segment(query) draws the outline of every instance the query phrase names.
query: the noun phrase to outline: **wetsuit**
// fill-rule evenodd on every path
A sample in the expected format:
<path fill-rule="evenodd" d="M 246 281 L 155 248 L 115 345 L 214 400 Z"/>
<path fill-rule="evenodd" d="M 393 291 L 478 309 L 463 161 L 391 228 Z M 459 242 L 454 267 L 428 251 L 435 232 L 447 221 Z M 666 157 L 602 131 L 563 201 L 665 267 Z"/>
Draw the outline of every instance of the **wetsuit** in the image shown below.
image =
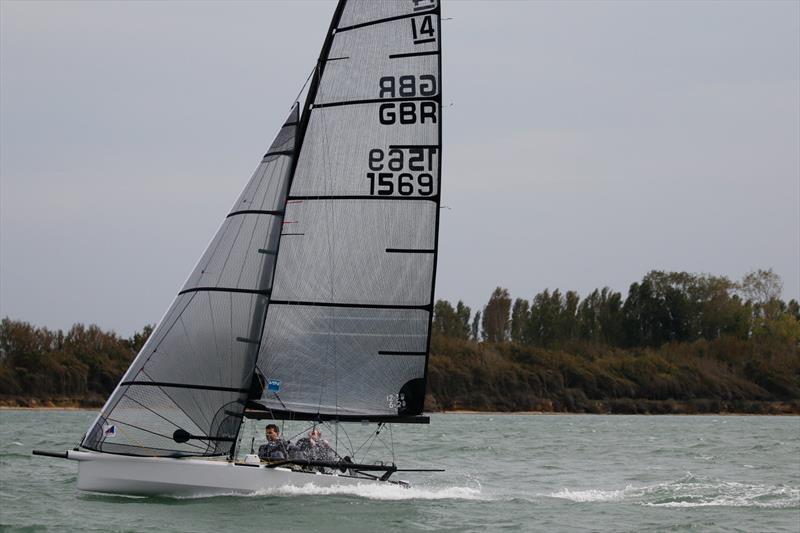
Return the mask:
<path fill-rule="evenodd" d="M 288 450 L 290 445 L 288 441 L 280 439 L 273 441 L 269 441 L 265 444 L 261 445 L 258 450 L 258 455 L 261 460 L 281 460 L 288 459 L 289 455 Z"/>
<path fill-rule="evenodd" d="M 311 439 L 306 437 L 298 440 L 295 447 L 305 460 L 306 459 L 316 461 L 336 461 L 335 453 L 328 443 L 323 440 L 318 440 L 312 443 Z"/>

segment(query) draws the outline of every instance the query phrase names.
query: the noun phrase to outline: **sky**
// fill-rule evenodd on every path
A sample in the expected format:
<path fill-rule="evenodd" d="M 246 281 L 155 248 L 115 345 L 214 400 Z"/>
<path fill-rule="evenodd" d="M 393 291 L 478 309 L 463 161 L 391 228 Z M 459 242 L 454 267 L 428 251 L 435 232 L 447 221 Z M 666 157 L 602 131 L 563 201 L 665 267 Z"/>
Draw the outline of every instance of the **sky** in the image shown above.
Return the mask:
<path fill-rule="evenodd" d="M 513 297 L 530 298 L 546 288 L 576 289 L 582 296 L 603 285 L 623 293 L 651 269 L 723 275 L 735 280 L 754 268 L 772 268 L 784 279 L 783 299 L 800 298 L 800 2 L 550 2 L 450 0 L 442 5 L 444 133 L 440 253 L 435 296 L 481 308 L 497 285 L 508 288 Z M 316 61 L 335 4 L 327 1 L 203 2 L 22 2 L 0 1 L 0 315 L 52 328 L 69 328 L 74 322 L 94 323 L 125 336 L 159 320 L 254 170 Z"/>

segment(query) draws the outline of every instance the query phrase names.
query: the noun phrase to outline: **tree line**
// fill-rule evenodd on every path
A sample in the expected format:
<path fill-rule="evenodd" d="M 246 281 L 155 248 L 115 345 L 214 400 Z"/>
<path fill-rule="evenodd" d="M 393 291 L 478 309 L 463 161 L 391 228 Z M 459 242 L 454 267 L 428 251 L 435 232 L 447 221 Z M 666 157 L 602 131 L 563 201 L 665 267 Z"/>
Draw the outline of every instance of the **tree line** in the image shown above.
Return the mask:
<path fill-rule="evenodd" d="M 776 410 L 800 411 L 800 306 L 796 300 L 781 301 L 782 281 L 771 269 L 752 271 L 736 282 L 725 277 L 681 272 L 652 271 L 630 286 L 626 297 L 608 288 L 594 290 L 582 299 L 576 291 L 544 290 L 529 299 L 512 299 L 507 289 L 496 287 L 485 306 L 474 313 L 460 301 L 455 305 L 441 299 L 434 304 L 433 338 L 429 371 L 429 404 L 445 409 L 538 410 L 606 412 L 770 412 Z"/>
<path fill-rule="evenodd" d="M 123 338 L 112 332 L 106 332 L 94 325 L 76 324 L 65 333 L 61 330 L 53 331 L 43 327 L 36 327 L 28 323 L 4 318 L 0 323 L 0 400 L 4 399 L 7 404 L 30 404 L 32 400 L 41 402 L 68 402 L 94 406 L 101 405 L 116 386 L 124 373 L 153 330 L 153 326 L 147 326 L 129 338 Z"/>
<path fill-rule="evenodd" d="M 800 306 L 794 298 L 787 303 L 780 299 L 782 284 L 780 277 L 770 269 L 750 272 L 737 282 L 718 276 L 680 272 L 650 271 L 642 280 L 631 285 L 626 298 L 609 288 L 596 289 L 582 300 L 576 291 L 545 290 L 535 295 L 530 301 L 520 298 L 512 299 L 507 289 L 496 287 L 484 308 L 471 315 L 471 309 L 460 301 L 455 306 L 444 300 L 436 301 L 434 308 L 433 332 L 446 337 L 496 343 L 509 341 L 525 345 L 549 348 L 574 340 L 582 340 L 614 347 L 657 347 L 669 342 L 690 342 L 701 339 L 711 340 L 726 336 L 742 339 L 760 338 L 797 339 L 799 334 Z"/>
<path fill-rule="evenodd" d="M 772 270 L 757 270 L 734 282 L 724 277 L 701 274 L 653 271 L 631 285 L 626 296 L 607 288 L 594 290 L 582 299 L 576 291 L 544 290 L 529 299 L 512 299 L 507 289 L 496 288 L 485 305 L 474 313 L 461 300 L 454 305 L 444 300 L 435 301 L 428 375 L 427 409 L 526 410 L 597 412 L 800 412 L 800 307 L 796 300 L 781 301 L 782 281 Z M 154 328 L 148 326 L 128 338 L 78 323 L 64 333 L 5 318 L 0 323 L 0 405 L 60 404 L 102 405 Z"/>

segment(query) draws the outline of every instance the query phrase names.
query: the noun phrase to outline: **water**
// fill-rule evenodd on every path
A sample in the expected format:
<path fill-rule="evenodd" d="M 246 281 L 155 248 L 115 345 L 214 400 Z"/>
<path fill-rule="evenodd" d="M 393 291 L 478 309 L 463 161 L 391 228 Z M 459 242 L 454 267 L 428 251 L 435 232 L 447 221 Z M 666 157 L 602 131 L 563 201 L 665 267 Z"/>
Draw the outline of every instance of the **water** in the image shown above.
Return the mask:
<path fill-rule="evenodd" d="M 392 486 L 323 489 L 311 487 L 280 490 L 255 495 L 187 498 L 105 496 L 78 492 L 75 462 L 30 456 L 30 449 L 63 450 L 74 445 L 95 415 L 89 411 L 1 411 L 0 416 L 0 529 L 4 531 L 282 531 L 785 531 L 800 532 L 800 417 L 726 416 L 434 415 L 430 426 L 395 426 L 392 434 L 382 433 L 379 437 L 394 445 L 400 467 L 446 467 L 444 474 L 403 474 L 415 485 L 408 490 Z M 374 428 L 348 424 L 338 435 L 345 442 L 344 429 L 356 445 Z M 251 431 L 263 432 L 263 425 L 245 431 L 248 440 Z M 385 453 L 371 450 L 368 456 L 377 457 Z"/>

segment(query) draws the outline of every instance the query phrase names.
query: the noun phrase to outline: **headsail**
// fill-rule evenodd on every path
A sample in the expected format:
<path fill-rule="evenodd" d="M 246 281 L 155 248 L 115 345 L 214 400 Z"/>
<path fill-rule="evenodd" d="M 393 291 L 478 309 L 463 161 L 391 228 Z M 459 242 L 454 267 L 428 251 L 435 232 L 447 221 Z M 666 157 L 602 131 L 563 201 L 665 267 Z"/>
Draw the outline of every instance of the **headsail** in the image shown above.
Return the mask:
<path fill-rule="evenodd" d="M 253 372 L 269 297 L 295 147 L 299 116 L 297 104 L 241 195 L 175 300 L 111 396 L 81 444 L 85 448 L 104 452 L 140 455 L 221 455 L 229 453 L 237 436 L 244 408 L 250 393 Z"/>
<path fill-rule="evenodd" d="M 259 403 L 275 418 L 384 418 L 417 415 L 423 408 L 437 250 L 441 156 L 440 8 L 437 0 L 342 0 L 338 5 L 308 97 L 299 133 L 302 143 L 291 184 L 271 299 L 257 365 L 269 383 Z"/>

